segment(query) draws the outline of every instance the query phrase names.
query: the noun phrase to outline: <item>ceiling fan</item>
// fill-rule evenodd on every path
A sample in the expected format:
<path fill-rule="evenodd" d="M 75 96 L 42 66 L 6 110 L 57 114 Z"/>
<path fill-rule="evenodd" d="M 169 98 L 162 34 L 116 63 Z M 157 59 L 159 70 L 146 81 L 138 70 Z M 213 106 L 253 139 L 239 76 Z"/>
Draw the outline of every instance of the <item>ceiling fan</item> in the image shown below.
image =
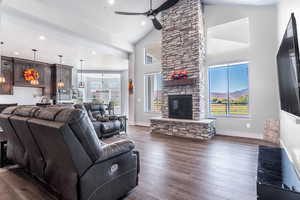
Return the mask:
<path fill-rule="evenodd" d="M 153 10 L 152 1 L 154 0 L 150 0 L 150 10 L 146 12 L 141 13 L 133 12 L 123 12 L 117 11 L 114 13 L 121 15 L 143 15 L 149 17 L 151 19 L 154 26 L 157 30 L 161 30 L 163 28 L 161 24 L 157 18 L 156 19 L 156 15 L 163 11 L 168 9 L 175 5 L 179 0 L 168 0 L 165 2 L 160 6 L 156 9 Z"/>

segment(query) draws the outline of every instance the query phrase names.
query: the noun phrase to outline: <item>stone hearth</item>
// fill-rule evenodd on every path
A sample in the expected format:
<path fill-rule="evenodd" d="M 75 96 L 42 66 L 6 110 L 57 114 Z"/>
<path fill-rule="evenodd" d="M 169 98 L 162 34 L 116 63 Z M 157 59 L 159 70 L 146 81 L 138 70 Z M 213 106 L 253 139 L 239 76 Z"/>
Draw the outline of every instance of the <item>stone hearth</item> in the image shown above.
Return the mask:
<path fill-rule="evenodd" d="M 168 118 L 152 118 L 151 121 L 151 132 L 154 133 L 159 133 L 167 135 L 175 136 L 179 137 L 192 138 L 198 139 L 205 140 L 211 139 L 215 134 L 215 125 L 214 120 L 207 120 L 209 119 L 201 120 L 197 120 L 199 121 L 193 120 L 172 119 Z"/>
<path fill-rule="evenodd" d="M 170 80 L 170 74 L 175 71 L 182 70 L 186 70 L 188 74 L 188 79 L 193 79 L 195 80 L 194 84 L 177 86 L 175 85 L 163 85 L 162 98 L 162 118 L 155 118 L 151 119 L 151 128 L 152 132 L 158 132 L 163 134 L 202 139 L 210 139 L 215 133 L 214 122 L 211 120 L 204 120 L 206 112 L 205 89 L 207 69 L 204 63 L 205 60 L 206 42 L 204 27 L 203 12 L 201 0 L 180 0 L 176 5 L 162 13 L 161 21 L 163 25 L 162 36 L 162 70 L 163 80 L 166 81 Z M 169 118 L 168 97 L 171 95 L 192 95 L 192 120 L 188 120 L 182 119 L 178 120 Z"/>

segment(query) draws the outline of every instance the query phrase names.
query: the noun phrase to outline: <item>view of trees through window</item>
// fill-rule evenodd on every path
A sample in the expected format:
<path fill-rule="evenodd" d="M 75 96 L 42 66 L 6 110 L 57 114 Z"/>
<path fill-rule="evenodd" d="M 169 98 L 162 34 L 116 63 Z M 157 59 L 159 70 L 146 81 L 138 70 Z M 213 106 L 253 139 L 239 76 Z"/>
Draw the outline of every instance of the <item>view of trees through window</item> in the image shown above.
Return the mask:
<path fill-rule="evenodd" d="M 145 111 L 148 112 L 161 112 L 162 101 L 161 97 L 162 93 L 162 77 L 161 73 L 155 73 L 151 74 L 147 74 L 144 76 L 145 86 Z"/>
<path fill-rule="evenodd" d="M 232 64 L 220 66 L 211 66 L 209 69 L 209 95 L 210 103 L 209 101 L 210 110 L 210 114 L 214 116 L 245 116 L 249 115 L 249 98 L 248 75 L 248 63 L 242 63 L 238 64 Z"/>
<path fill-rule="evenodd" d="M 109 102 L 113 102 L 115 106 L 114 105 L 115 114 L 121 114 L 121 74 L 117 73 L 83 73 L 83 80 L 85 84 L 85 88 L 80 88 L 83 98 L 83 102 L 92 102 L 108 104 Z M 78 74 L 78 80 L 81 80 L 81 74 Z"/>

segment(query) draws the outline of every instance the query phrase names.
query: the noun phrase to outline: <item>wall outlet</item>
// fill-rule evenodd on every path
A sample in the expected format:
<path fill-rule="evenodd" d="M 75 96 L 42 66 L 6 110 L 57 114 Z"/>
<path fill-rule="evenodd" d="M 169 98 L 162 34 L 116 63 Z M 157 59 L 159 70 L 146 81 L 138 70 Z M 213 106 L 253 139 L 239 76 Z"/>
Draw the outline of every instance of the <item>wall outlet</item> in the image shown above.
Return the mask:
<path fill-rule="evenodd" d="M 137 101 L 138 102 L 140 103 L 141 102 L 141 98 L 138 98 Z"/>
<path fill-rule="evenodd" d="M 246 123 L 246 127 L 247 129 L 251 128 L 251 124 L 250 123 Z"/>

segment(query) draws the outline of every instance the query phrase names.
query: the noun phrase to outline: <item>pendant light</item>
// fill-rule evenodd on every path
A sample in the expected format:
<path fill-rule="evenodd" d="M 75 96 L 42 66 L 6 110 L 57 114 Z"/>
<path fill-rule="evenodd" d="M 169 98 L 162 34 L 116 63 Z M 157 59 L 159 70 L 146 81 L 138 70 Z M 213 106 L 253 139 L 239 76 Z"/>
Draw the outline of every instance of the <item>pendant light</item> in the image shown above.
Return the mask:
<path fill-rule="evenodd" d="M 64 88 L 64 82 L 62 80 L 62 58 L 63 56 L 62 55 L 58 55 L 60 64 L 60 79 L 58 83 L 57 82 L 57 87 L 60 89 Z"/>
<path fill-rule="evenodd" d="M 80 60 L 81 64 L 81 70 L 80 68 L 81 72 L 81 79 L 79 83 L 79 88 L 85 88 L 85 85 L 83 79 L 83 70 L 82 72 L 83 68 L 83 64 L 84 60 Z"/>
<path fill-rule="evenodd" d="M 2 72 L 2 58 L 3 48 L 4 42 L 1 41 L 0 44 L 1 45 L 0 48 L 0 84 L 4 84 L 6 81 L 5 77 Z"/>
<path fill-rule="evenodd" d="M 35 86 L 39 85 L 39 83 L 38 79 L 33 79 L 35 80 L 31 80 L 30 83 L 31 85 Z M 36 64 L 36 56 L 37 50 L 36 49 L 32 49 L 34 56 L 34 67 Z"/>

